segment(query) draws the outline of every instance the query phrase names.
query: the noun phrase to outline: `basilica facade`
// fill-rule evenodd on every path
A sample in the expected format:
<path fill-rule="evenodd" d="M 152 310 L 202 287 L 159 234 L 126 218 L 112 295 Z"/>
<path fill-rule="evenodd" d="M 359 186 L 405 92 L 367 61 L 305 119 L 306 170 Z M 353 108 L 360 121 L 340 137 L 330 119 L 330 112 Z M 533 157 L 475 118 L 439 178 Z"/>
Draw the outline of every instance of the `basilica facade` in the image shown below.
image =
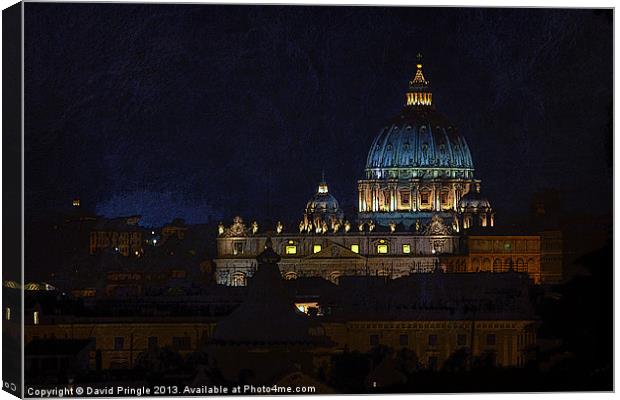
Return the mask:
<path fill-rule="evenodd" d="M 281 255 L 280 270 L 286 279 L 314 276 L 322 277 L 336 283 L 341 276 L 374 275 L 396 278 L 414 273 L 435 272 L 494 272 L 515 271 L 528 273 L 535 283 L 546 280 L 541 265 L 541 236 L 499 233 L 495 229 L 495 214 L 490 201 L 481 193 L 482 181 L 476 177 L 471 153 L 465 138 L 449 120 L 437 111 L 430 85 L 423 73 L 422 62 L 418 60 L 415 76 L 409 81 L 401 111 L 378 131 L 368 152 L 365 170 L 358 182 L 358 211 L 356 216 L 345 216 L 323 176 L 314 194 L 307 203 L 298 224 L 286 226 L 281 222 L 262 228 L 256 221 L 248 222 L 237 216 L 229 226 L 220 223 L 217 242 L 216 277 L 218 283 L 228 285 L 245 285 L 256 269 L 256 257 L 263 249 L 267 238 L 271 236 L 274 250 Z"/>

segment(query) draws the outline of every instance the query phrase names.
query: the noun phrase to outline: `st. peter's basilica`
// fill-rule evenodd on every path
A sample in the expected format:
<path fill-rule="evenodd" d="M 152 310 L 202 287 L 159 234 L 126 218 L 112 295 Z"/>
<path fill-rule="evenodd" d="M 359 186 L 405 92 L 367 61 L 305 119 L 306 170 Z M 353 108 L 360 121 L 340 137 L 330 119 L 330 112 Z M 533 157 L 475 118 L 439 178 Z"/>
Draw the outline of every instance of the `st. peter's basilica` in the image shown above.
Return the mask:
<path fill-rule="evenodd" d="M 256 257 L 263 249 L 268 236 L 272 237 L 274 249 L 281 255 L 280 270 L 286 279 L 311 276 L 322 277 L 336 283 L 341 275 L 376 275 L 396 278 L 413 273 L 438 272 L 494 272 L 515 271 L 528 273 L 535 283 L 552 282 L 560 280 L 561 250 L 541 243 L 547 237 L 543 234 L 504 232 L 495 228 L 495 214 L 490 202 L 481 192 L 482 181 L 476 177 L 473 160 L 466 139 L 448 119 L 437 111 L 430 85 L 423 73 L 422 63 L 419 58 L 414 77 L 409 81 L 402 110 L 379 130 L 368 153 L 363 179 L 358 180 L 358 216 L 345 216 L 324 178 L 319 183 L 316 192 L 308 202 L 297 226 L 285 226 L 281 221 L 270 227 L 261 226 L 254 220 L 248 223 L 238 216 L 230 226 L 220 223 L 217 242 L 216 275 L 217 283 L 229 285 L 245 285 L 256 269 Z"/>

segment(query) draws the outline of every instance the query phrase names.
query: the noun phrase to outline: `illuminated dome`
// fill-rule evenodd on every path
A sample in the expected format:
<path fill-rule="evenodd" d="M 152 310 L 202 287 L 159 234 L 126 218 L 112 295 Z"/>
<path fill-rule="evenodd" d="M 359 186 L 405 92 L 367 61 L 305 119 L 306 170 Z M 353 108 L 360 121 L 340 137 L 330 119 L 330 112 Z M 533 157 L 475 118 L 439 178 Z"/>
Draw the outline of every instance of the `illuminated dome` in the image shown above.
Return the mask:
<path fill-rule="evenodd" d="M 366 166 L 366 174 L 368 179 L 395 178 L 417 178 L 434 177 L 472 178 L 474 169 L 470 151 L 466 141 L 446 118 L 433 109 L 420 109 L 412 108 L 403 110 L 401 114 L 382 128 L 374 140 L 368 155 Z"/>
<path fill-rule="evenodd" d="M 454 125 L 443 115 L 437 111 L 429 82 L 425 79 L 422 68 L 421 55 L 418 55 L 415 75 L 409 82 L 405 95 L 404 104 L 399 114 L 382 127 L 374 138 L 367 156 L 364 178 L 358 181 L 358 221 L 388 226 L 401 223 L 409 230 L 414 225 L 418 230 L 421 223 L 429 223 L 433 217 L 439 217 L 446 221 L 453 221 L 461 198 L 481 182 L 474 178 L 474 166 L 470 150 L 465 139 Z"/>
<path fill-rule="evenodd" d="M 468 229 L 477 226 L 481 227 L 494 226 L 494 222 L 495 214 L 492 209 L 491 205 L 487 198 L 480 193 L 480 186 L 477 182 L 472 189 L 460 199 L 457 209 L 458 211 L 458 225 L 464 229 Z"/>
<path fill-rule="evenodd" d="M 428 81 L 424 78 L 421 62 L 418 62 L 415 77 L 410 81 L 404 107 L 399 115 L 388 122 L 379 132 L 372 144 L 367 158 L 366 169 L 366 179 L 399 178 L 435 178 L 439 177 L 462 178 L 472 178 L 474 169 L 471 153 L 465 139 L 447 118 L 436 111 Z"/>
<path fill-rule="evenodd" d="M 339 204 L 335 197 L 328 192 L 327 184 L 323 181 L 319 185 L 317 191 L 313 197 L 309 200 L 306 206 L 306 213 L 314 214 L 315 213 L 337 213 L 341 212 Z"/>
<path fill-rule="evenodd" d="M 318 233 L 327 232 L 327 229 L 332 229 L 337 225 L 342 225 L 344 215 L 335 197 L 330 193 L 326 182 L 324 176 L 319 184 L 317 191 L 307 203 L 304 215 L 304 219 L 300 224 L 300 231 L 314 231 Z"/>
<path fill-rule="evenodd" d="M 487 212 L 491 211 L 491 207 L 490 203 L 486 197 L 482 196 L 480 192 L 480 189 L 477 185 L 476 188 L 468 193 L 459 200 L 458 209 L 461 213 L 466 212 Z"/>

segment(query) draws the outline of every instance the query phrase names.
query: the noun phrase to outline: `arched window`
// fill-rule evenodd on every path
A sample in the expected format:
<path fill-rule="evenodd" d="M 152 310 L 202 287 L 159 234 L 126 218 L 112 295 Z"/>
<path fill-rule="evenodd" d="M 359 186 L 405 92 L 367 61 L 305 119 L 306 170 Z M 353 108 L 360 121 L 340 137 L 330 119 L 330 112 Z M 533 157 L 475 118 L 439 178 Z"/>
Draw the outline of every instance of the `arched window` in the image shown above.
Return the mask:
<path fill-rule="evenodd" d="M 287 255 L 293 255 L 297 254 L 297 247 L 296 243 L 292 240 L 288 240 L 284 245 L 284 253 Z"/>
<path fill-rule="evenodd" d="M 529 258 L 527 261 L 526 266 L 526 271 L 524 272 L 528 272 L 534 269 L 536 265 L 535 266 L 535 261 L 533 258 Z"/>
<path fill-rule="evenodd" d="M 472 261 L 472 272 L 478 272 L 480 269 L 480 261 L 478 258 L 474 258 Z"/>
<path fill-rule="evenodd" d="M 447 189 L 445 189 L 441 191 L 440 195 L 441 205 L 442 209 L 446 210 L 451 209 L 450 196 L 450 191 Z"/>
<path fill-rule="evenodd" d="M 493 272 L 501 272 L 502 268 L 502 261 L 499 259 L 495 259 L 493 263 Z"/>
<path fill-rule="evenodd" d="M 380 239 L 376 244 L 376 253 L 379 254 L 388 254 L 389 252 L 389 246 L 386 240 L 384 239 Z"/>
<path fill-rule="evenodd" d="M 491 271 L 491 264 L 490 259 L 486 258 L 482 260 L 482 271 Z"/>
<path fill-rule="evenodd" d="M 511 258 L 506 258 L 504 264 L 504 272 L 507 271 L 511 270 L 513 266 L 513 262 Z"/>
<path fill-rule="evenodd" d="M 232 274 L 231 281 L 232 286 L 245 286 L 246 284 L 246 274 L 242 272 L 236 272 Z"/>
<path fill-rule="evenodd" d="M 527 272 L 527 269 L 525 265 L 524 261 L 522 258 L 518 258 L 516 262 L 516 271 L 519 272 Z"/>
<path fill-rule="evenodd" d="M 284 279 L 287 280 L 293 280 L 298 278 L 298 274 L 297 273 L 293 271 L 289 271 L 284 274 Z"/>
<path fill-rule="evenodd" d="M 419 193 L 420 199 L 420 209 L 430 209 L 431 207 L 431 191 L 427 188 L 422 188 Z"/>

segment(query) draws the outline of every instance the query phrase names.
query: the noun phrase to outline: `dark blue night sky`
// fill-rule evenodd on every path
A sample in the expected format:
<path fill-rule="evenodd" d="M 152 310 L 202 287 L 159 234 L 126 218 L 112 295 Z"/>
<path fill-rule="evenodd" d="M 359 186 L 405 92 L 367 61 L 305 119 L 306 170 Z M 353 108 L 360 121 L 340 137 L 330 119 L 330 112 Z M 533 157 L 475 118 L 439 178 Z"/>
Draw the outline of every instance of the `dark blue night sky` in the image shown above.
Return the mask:
<path fill-rule="evenodd" d="M 104 216 L 142 214 L 145 225 L 164 223 L 178 216 L 193 224 L 240 214 L 247 218 L 298 220 L 324 169 L 330 188 L 350 215 L 355 203 L 357 178 L 361 179 L 370 143 L 384 123 L 401 109 L 407 84 L 415 70 L 416 53 L 424 53 L 424 71 L 432 86 L 434 103 L 464 134 L 472 151 L 476 172 L 501 221 L 502 214 L 526 210 L 535 191 L 557 187 L 568 210 L 599 213 L 612 211 L 612 12 L 602 10 L 500 9 L 250 6 L 26 3 L 26 63 L 26 209 L 32 216 L 69 205 L 74 196 Z"/>

